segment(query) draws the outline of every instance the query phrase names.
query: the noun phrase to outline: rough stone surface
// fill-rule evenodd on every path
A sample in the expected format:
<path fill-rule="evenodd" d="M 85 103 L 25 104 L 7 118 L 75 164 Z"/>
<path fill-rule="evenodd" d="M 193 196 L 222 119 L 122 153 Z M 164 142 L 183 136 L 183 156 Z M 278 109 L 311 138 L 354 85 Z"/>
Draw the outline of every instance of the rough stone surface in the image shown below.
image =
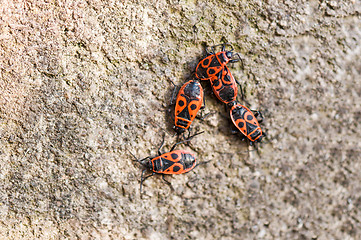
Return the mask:
<path fill-rule="evenodd" d="M 361 60 L 361 4 L 359 0 L 332 1 L 251 0 L 247 1 L 134 1 L 36 1 L 8 0 L 0 4 L 0 208 L 0 239 L 7 239 L 298 239 L 361 239 L 361 157 Z M 171 81 L 179 85 L 188 79 L 204 52 L 203 47 L 229 41 L 244 58 L 244 70 L 238 62 L 230 66 L 233 76 L 242 83 L 250 108 L 263 110 L 266 119 L 263 126 L 269 137 L 259 146 L 259 152 L 249 151 L 247 144 L 231 133 L 224 106 L 213 96 L 207 82 L 203 83 L 207 104 L 205 112 L 216 112 L 204 121 L 195 121 L 193 128 L 206 131 L 187 146 L 177 147 L 192 150 L 200 161 L 213 160 L 187 174 L 165 177 L 173 185 L 173 192 L 158 175 L 145 181 L 143 198 L 139 192 L 140 168 L 133 160 L 127 149 L 139 157 L 155 155 L 165 130 L 172 133 L 172 124 L 166 111 L 173 89 Z M 167 134 L 165 150 L 177 140 Z"/>

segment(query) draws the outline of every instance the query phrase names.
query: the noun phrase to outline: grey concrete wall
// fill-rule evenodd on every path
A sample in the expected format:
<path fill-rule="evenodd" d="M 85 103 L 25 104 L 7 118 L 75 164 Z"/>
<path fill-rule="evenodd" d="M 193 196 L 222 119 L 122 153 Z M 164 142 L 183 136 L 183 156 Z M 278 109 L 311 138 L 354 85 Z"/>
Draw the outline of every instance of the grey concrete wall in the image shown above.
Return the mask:
<path fill-rule="evenodd" d="M 0 239 L 262 239 L 361 239 L 360 135 L 361 96 L 361 42 L 360 1 L 231 1 L 89 1 L 3 1 L 0 5 L 0 148 Z M 164 133 L 163 128 L 172 133 L 172 125 L 165 111 L 173 90 L 172 81 L 180 85 L 189 77 L 204 52 L 204 46 L 230 41 L 243 57 L 245 68 L 236 63 L 230 66 L 233 75 L 242 84 L 251 108 L 262 110 L 266 119 L 263 126 L 269 137 L 259 147 L 259 153 L 248 151 L 249 147 L 230 131 L 224 107 L 206 87 L 207 112 L 216 112 L 204 121 L 194 121 L 194 128 L 206 132 L 193 140 L 189 146 L 178 146 L 194 152 L 200 161 L 213 161 L 187 174 L 167 177 L 175 190 L 170 189 L 158 175 L 144 182 L 143 199 L 139 192 L 140 169 L 126 149 L 140 157 L 154 155 Z M 169 148 L 177 139 L 167 135 L 165 149 Z"/>

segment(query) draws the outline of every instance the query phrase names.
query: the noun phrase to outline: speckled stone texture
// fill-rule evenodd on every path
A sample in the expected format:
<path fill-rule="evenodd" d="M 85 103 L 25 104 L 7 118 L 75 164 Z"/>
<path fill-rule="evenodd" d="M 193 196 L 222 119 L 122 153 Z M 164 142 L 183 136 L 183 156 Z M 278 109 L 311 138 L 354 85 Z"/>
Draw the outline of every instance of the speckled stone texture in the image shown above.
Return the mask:
<path fill-rule="evenodd" d="M 40 1 L 4 0 L 0 5 L 0 239 L 220 239 L 224 240 L 245 239 L 360 239 L 361 233 L 361 118 L 361 0 L 329 1 L 254 0 L 246 1 L 151 1 Z M 204 82 L 206 105 L 205 113 L 215 112 L 203 121 L 195 120 L 193 129 L 206 132 L 194 138 L 190 144 L 177 147 L 193 151 L 200 161 L 212 161 L 184 175 L 166 176 L 174 191 L 158 176 L 145 180 L 143 198 L 139 192 L 141 168 L 132 158 L 127 149 L 139 157 L 155 155 L 165 130 L 173 134 L 172 125 L 167 109 L 173 90 L 172 81 L 179 86 L 188 79 L 204 54 L 204 47 L 230 41 L 243 58 L 244 68 L 238 62 L 230 65 L 233 76 L 242 84 L 250 108 L 262 110 L 266 119 L 263 126 L 268 136 L 259 147 L 259 152 L 253 151 L 236 135 L 232 135 L 224 106 L 211 93 L 209 83 Z M 166 133 L 166 151 L 177 139 Z"/>

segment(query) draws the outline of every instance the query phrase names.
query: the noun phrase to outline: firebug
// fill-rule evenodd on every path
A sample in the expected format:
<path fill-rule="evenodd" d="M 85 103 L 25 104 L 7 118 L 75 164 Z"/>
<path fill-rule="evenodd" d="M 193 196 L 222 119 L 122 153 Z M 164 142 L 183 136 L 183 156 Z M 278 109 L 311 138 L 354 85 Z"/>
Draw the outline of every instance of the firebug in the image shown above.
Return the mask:
<path fill-rule="evenodd" d="M 233 102 L 229 104 L 230 108 L 230 116 L 233 123 L 238 130 L 246 137 L 252 142 L 260 142 L 264 135 L 257 119 L 258 115 L 262 118 L 260 121 L 264 120 L 262 114 L 258 111 L 255 112 L 255 114 L 245 106 L 240 104 L 241 103 Z"/>
<path fill-rule="evenodd" d="M 188 129 L 195 118 L 198 112 L 202 108 L 202 103 L 204 103 L 203 88 L 198 80 L 189 80 L 182 86 L 178 93 L 175 104 L 174 118 L 175 124 L 175 131 L 179 134 L 183 133 L 187 129 Z"/>
<path fill-rule="evenodd" d="M 163 176 L 170 174 L 181 174 L 186 173 L 190 171 L 199 165 L 207 162 L 196 163 L 196 159 L 195 155 L 191 152 L 187 150 L 174 150 L 177 145 L 182 143 L 189 142 L 193 137 L 202 133 L 204 133 L 200 132 L 184 140 L 173 145 L 170 151 L 166 153 L 161 152 L 164 142 L 164 137 L 161 145 L 158 150 L 158 156 L 153 157 L 149 156 L 139 160 L 130 152 L 135 159 L 139 163 L 146 168 L 142 172 L 141 176 L 140 191 L 142 194 L 142 187 L 144 180 L 157 174 L 161 174 L 163 179 L 167 184 L 171 186 L 170 182 L 168 182 Z M 144 178 L 144 173 L 148 170 L 153 172 L 149 175 Z"/>
<path fill-rule="evenodd" d="M 214 77 L 223 69 L 226 64 L 230 62 L 230 63 L 240 61 L 241 59 L 238 53 L 237 54 L 233 54 L 233 48 L 230 44 L 221 44 L 210 47 L 213 50 L 209 52 L 207 47 L 206 50 L 207 54 L 205 58 L 200 61 L 197 66 L 196 69 L 195 73 L 197 78 L 201 80 L 209 80 Z M 214 48 L 218 46 L 222 46 L 222 50 L 219 52 L 215 53 Z M 225 49 L 227 45 L 230 45 L 232 48 L 231 50 L 227 50 Z M 234 59 L 233 60 L 234 56 L 238 56 L 238 59 Z"/>

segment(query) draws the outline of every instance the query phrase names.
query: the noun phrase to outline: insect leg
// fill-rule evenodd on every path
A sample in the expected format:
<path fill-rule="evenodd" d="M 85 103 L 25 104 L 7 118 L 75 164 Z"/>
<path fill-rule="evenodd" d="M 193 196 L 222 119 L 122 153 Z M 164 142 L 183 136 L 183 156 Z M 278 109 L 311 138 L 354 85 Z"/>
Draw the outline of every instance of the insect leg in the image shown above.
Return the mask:
<path fill-rule="evenodd" d="M 257 142 L 261 142 L 261 139 L 263 143 L 269 144 L 270 142 L 267 136 L 268 136 L 263 130 L 262 132 L 262 136 L 255 141 Z"/>
<path fill-rule="evenodd" d="M 251 110 L 254 115 L 257 119 L 258 116 L 260 118 L 256 120 L 260 123 L 263 122 L 264 118 L 261 112 L 262 111 Z"/>
<path fill-rule="evenodd" d="M 222 51 L 226 50 L 225 49 L 226 44 L 227 45 L 232 45 L 227 43 L 221 43 L 223 44 L 219 44 L 208 47 L 212 49 L 212 54 L 215 54 L 215 48 L 219 46 L 222 46 Z M 233 50 L 232 48 L 231 52 Z"/>
<path fill-rule="evenodd" d="M 174 190 L 170 182 L 165 179 L 165 175 L 163 173 L 162 178 L 166 183 L 167 184 L 170 186 L 171 190 Z"/>
<path fill-rule="evenodd" d="M 240 132 L 237 128 L 232 125 L 231 125 L 230 129 L 231 127 L 231 134 L 234 135 L 240 133 Z M 243 141 L 245 137 L 242 133 L 241 140 Z"/>
<path fill-rule="evenodd" d="M 174 105 L 176 103 L 174 102 L 173 102 L 175 97 L 175 93 L 177 89 L 177 85 L 174 84 L 173 81 L 170 80 L 174 87 L 174 89 L 172 93 L 172 99 L 171 97 L 170 105 Z"/>
<path fill-rule="evenodd" d="M 170 151 L 170 152 L 173 151 L 178 144 L 182 144 L 183 143 L 188 142 L 194 137 L 200 134 L 204 133 L 204 131 L 200 132 L 199 132 L 189 137 L 185 140 L 175 143 L 172 147 Z"/>
<path fill-rule="evenodd" d="M 199 109 L 201 110 L 205 108 L 206 107 L 205 98 L 203 95 L 203 106 Z"/>
<path fill-rule="evenodd" d="M 200 120 L 203 120 L 209 116 L 214 114 L 217 112 L 214 111 L 212 112 L 210 112 L 206 114 L 203 116 L 203 113 L 202 116 L 197 116 L 196 118 Z"/>
<path fill-rule="evenodd" d="M 152 173 L 152 174 L 145 177 L 142 176 L 144 176 L 144 172 L 148 169 L 144 169 L 142 172 L 141 177 L 140 189 L 140 193 L 142 193 L 142 186 L 145 179 L 146 181 L 146 179 L 155 175 L 155 172 Z"/>
<path fill-rule="evenodd" d="M 251 105 L 250 104 L 245 98 L 245 96 L 242 85 L 235 79 L 236 83 L 240 86 L 241 98 L 241 100 L 247 104 L 247 105 Z"/>
<path fill-rule="evenodd" d="M 211 114 L 213 114 L 216 112 L 212 112 L 205 114 L 203 117 L 203 110 L 200 114 L 200 116 L 197 115 L 196 118 L 200 120 L 203 120 Z M 204 96 L 203 98 L 203 106 L 199 109 L 202 110 L 206 107 L 206 102 Z"/>
<path fill-rule="evenodd" d="M 162 142 L 159 148 L 158 149 L 158 154 L 161 155 L 162 155 L 161 150 L 164 144 L 165 139 L 165 135 L 164 133 Z"/>
<path fill-rule="evenodd" d="M 234 56 L 238 56 L 238 58 L 236 59 L 232 59 L 228 62 L 230 63 L 234 63 L 240 61 L 241 61 L 241 66 L 243 71 L 244 69 L 244 64 L 243 60 L 240 56 L 239 53 L 235 53 L 237 54 L 234 54 Z"/>

